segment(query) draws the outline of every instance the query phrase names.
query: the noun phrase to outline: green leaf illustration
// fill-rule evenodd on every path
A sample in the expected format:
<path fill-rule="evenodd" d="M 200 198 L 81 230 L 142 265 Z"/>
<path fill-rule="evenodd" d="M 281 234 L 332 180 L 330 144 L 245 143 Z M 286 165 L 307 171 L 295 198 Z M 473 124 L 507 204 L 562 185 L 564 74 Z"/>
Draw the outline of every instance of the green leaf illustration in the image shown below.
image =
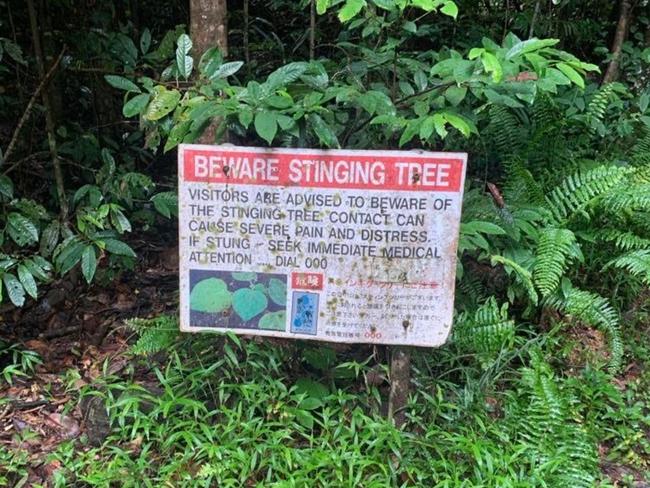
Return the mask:
<path fill-rule="evenodd" d="M 265 294 L 266 295 L 268 295 L 268 291 L 265 285 L 261 283 L 257 283 L 250 288 L 253 290 L 255 290 Z"/>
<path fill-rule="evenodd" d="M 268 290 L 269 295 L 271 299 L 275 304 L 283 306 L 286 305 L 287 295 L 287 288 L 286 283 L 282 281 L 272 277 L 269 281 Z"/>
<path fill-rule="evenodd" d="M 233 278 L 234 279 L 238 281 L 253 281 L 257 279 L 257 273 L 253 272 L 232 272 L 231 274 Z"/>
<path fill-rule="evenodd" d="M 228 289 L 226 284 L 223 280 L 215 278 L 208 278 L 197 283 L 193 288 L 190 294 L 190 309 L 196 311 L 210 313 L 218 313 L 230 307 L 232 303 L 232 294 Z"/>
<path fill-rule="evenodd" d="M 242 288 L 234 292 L 232 298 L 233 309 L 243 321 L 247 321 L 261 313 L 268 307 L 268 301 L 265 295 L 258 290 L 254 290 L 247 288 Z"/>
<path fill-rule="evenodd" d="M 262 316 L 259 322 L 259 329 L 266 330 L 271 330 L 284 331 L 286 328 L 286 311 L 278 311 L 276 312 L 268 312 Z"/>

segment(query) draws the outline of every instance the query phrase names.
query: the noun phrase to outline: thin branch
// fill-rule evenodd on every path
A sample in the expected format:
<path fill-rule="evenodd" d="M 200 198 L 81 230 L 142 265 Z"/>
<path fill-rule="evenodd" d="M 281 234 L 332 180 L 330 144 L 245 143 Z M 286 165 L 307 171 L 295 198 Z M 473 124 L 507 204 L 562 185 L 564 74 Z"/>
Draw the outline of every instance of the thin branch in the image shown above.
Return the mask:
<path fill-rule="evenodd" d="M 311 0 L 310 5 L 310 18 L 309 41 L 309 56 L 310 60 L 313 60 L 315 55 L 315 37 L 316 19 L 316 15 L 315 0 Z"/>
<path fill-rule="evenodd" d="M 534 11 L 531 21 L 528 37 L 528 40 L 532 38 L 534 34 L 535 25 L 538 17 L 540 13 L 541 5 L 541 0 L 537 0 Z"/>
<path fill-rule="evenodd" d="M 18 124 L 15 129 L 9 144 L 5 152 L 5 161 L 8 161 L 10 156 L 14 149 L 17 143 L 19 134 L 25 124 L 29 118 L 35 103 L 43 90 L 47 85 L 54 74 L 66 50 L 66 46 L 64 46 L 59 55 L 39 84 L 32 96 Z"/>

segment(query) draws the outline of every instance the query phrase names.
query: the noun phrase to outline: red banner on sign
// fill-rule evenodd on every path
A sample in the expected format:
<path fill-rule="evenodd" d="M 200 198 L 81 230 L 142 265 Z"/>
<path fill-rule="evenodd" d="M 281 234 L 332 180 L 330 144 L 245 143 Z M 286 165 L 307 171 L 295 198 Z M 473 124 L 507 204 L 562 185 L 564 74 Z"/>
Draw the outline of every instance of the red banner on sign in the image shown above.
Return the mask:
<path fill-rule="evenodd" d="M 299 272 L 294 272 L 291 274 L 292 280 L 292 288 L 296 289 L 317 290 L 323 290 L 323 274 L 319 273 Z"/>
<path fill-rule="evenodd" d="M 338 152 L 334 154 L 290 152 L 260 152 L 232 150 L 186 149 L 183 153 L 183 181 L 190 182 L 285 186 L 324 188 L 460 192 L 463 168 L 463 159 L 439 157 L 404 153 L 399 156 L 389 156 L 371 152 Z"/>

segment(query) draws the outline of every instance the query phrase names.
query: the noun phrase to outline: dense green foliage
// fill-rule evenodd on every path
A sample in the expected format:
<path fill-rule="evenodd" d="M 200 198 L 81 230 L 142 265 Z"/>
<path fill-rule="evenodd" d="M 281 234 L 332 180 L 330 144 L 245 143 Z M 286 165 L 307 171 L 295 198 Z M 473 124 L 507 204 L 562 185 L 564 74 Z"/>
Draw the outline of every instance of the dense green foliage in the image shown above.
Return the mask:
<path fill-rule="evenodd" d="M 173 2 L 140 5 L 142 26 L 123 1 L 113 0 L 88 13 L 86 26 L 57 32 L 56 42 L 70 46 L 59 69 L 58 120 L 55 134 L 37 132 L 39 155 L 24 134 L 0 140 L 7 159 L 0 167 L 0 298 L 21 307 L 53 279 L 80 270 L 88 285 L 99 276 L 105 282 L 138 260 L 127 234 L 154 230 L 176 215 L 175 193 L 164 187 L 175 176 L 166 163 L 180 143 L 194 142 L 215 125 L 214 140 L 262 146 L 465 150 L 470 158 L 459 246 L 454 333 L 450 343 L 439 351 L 419 351 L 414 358 L 414 385 L 405 426 L 399 429 L 385 419 L 387 373 L 385 353 L 361 347 L 343 352 L 300 344 L 265 344 L 229 337 L 180 337 L 174 318 L 165 316 L 127 321 L 137 339 L 131 348 L 132 368 L 120 376 L 107 373 L 79 394 L 105 400 L 113 429 L 103 446 L 79 448 L 79 441 L 63 443 L 50 456 L 62 466 L 54 475 L 54 486 L 297 486 L 576 487 L 611 486 L 601 468 L 608 462 L 626 464 L 635 474 L 650 470 L 647 322 L 650 278 L 650 22 L 646 2 L 639 2 L 623 48 L 619 81 L 601 85 L 601 70 L 607 65 L 617 9 L 610 1 L 494 2 L 435 0 L 315 0 L 315 44 L 309 45 L 310 2 L 252 2 L 246 19 L 238 1 L 229 4 L 230 54 L 226 59 L 216 47 L 198 53 Z M 0 30 L 0 84 L 15 87 L 35 69 L 28 37 L 22 38 Z M 13 344 L 0 347 L 5 382 L 30 374 L 39 358 Z M 21 478 L 29 462 L 23 455 L 0 447 L 0 483 Z M 33 168 L 52 182 L 51 159 L 63 164 L 66 201 L 28 177 Z M 19 123 L 28 97 L 2 90 L 0 108 L 15 127 Z M 79 7 L 56 1 L 48 15 L 64 17 Z M 620 388 L 614 387 L 635 363 L 643 372 Z M 579 342 L 588 333 L 603 340 L 593 351 Z M 149 366 L 146 385 L 135 373 L 141 363 Z M 59 155 L 48 154 L 48 135 L 56 140 Z M 7 8 L 22 17 L 28 15 L 10 1 Z"/>

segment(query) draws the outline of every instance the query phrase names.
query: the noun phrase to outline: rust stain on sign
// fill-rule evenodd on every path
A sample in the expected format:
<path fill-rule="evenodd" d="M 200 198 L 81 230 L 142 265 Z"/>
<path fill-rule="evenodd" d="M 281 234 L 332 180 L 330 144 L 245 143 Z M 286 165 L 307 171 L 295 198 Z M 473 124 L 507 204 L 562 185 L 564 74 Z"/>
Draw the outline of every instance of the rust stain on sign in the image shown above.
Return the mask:
<path fill-rule="evenodd" d="M 331 341 L 436 346 L 443 344 L 449 334 L 452 319 L 457 245 L 466 163 L 466 154 L 416 151 L 344 151 L 220 146 L 182 145 L 179 152 L 181 328 L 186 331 L 230 330 L 239 333 Z"/>

